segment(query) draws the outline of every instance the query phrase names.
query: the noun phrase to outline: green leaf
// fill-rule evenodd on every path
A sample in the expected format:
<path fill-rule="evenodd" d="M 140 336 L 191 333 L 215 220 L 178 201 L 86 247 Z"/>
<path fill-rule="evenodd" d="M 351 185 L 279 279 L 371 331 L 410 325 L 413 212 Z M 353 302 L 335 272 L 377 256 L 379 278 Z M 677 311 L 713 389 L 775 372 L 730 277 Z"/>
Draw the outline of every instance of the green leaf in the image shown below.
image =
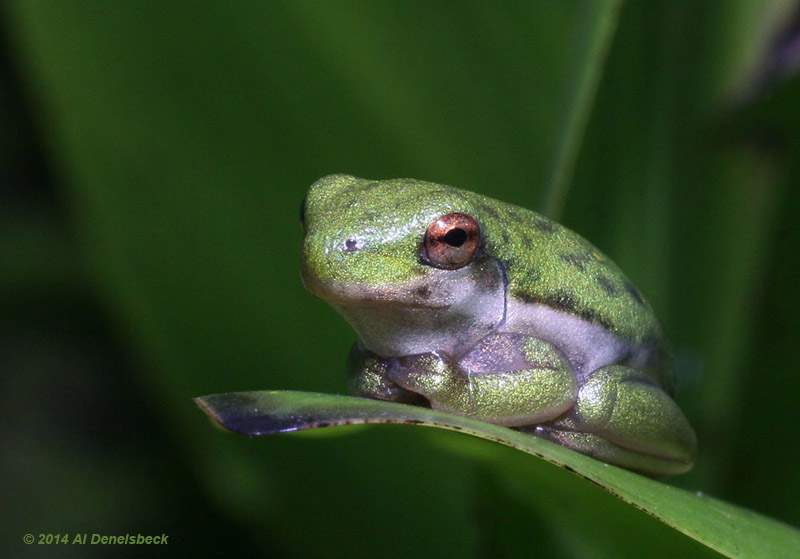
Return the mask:
<path fill-rule="evenodd" d="M 556 220 L 563 208 L 574 167 L 576 162 L 606 58 L 614 34 L 623 0 L 606 0 L 581 5 L 582 16 L 579 20 L 579 28 L 571 44 L 570 59 L 568 65 L 568 79 L 564 90 L 566 101 L 564 105 L 567 109 L 562 116 L 562 120 L 556 134 L 556 146 L 551 158 L 551 166 L 546 182 L 544 208 L 543 213 Z"/>
<path fill-rule="evenodd" d="M 503 444 L 538 457 L 570 471 L 598 485 L 614 495 L 711 548 L 730 557 L 771 559 L 796 556 L 800 546 L 800 531 L 746 509 L 697 493 L 691 493 L 604 463 L 549 442 L 507 428 L 425 408 L 361 398 L 292 391 L 256 391 L 209 395 L 195 400 L 199 407 L 215 421 L 229 430 L 246 435 L 264 435 L 333 426 L 364 424 L 413 424 L 457 431 Z"/>

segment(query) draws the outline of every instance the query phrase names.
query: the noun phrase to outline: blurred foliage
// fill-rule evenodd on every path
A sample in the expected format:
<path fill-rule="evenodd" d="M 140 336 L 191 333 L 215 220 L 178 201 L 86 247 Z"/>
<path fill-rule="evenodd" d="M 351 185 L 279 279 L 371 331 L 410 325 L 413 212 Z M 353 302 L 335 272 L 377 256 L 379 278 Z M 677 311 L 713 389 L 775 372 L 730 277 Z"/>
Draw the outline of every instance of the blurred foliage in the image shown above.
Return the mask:
<path fill-rule="evenodd" d="M 242 435 L 264 436 L 315 429 L 370 424 L 412 424 L 417 427 L 445 429 L 491 441 L 494 448 L 474 447 L 469 456 L 499 467 L 501 477 L 516 477 L 520 484 L 512 493 L 522 496 L 528 493 L 529 506 L 534 509 L 546 502 L 545 515 L 555 515 L 561 508 L 548 501 L 540 485 L 543 480 L 527 462 L 511 476 L 511 459 L 497 451 L 496 444 L 502 444 L 549 462 L 596 485 L 625 502 L 728 557 L 755 559 L 774 559 L 778 557 L 794 557 L 800 549 L 800 530 L 779 521 L 698 492 L 694 493 L 606 463 L 551 442 L 505 427 L 424 407 L 344 395 L 291 391 L 270 390 L 216 394 L 194 399 L 197 404 L 215 424 Z M 591 505 L 586 487 L 582 485 L 578 499 L 582 526 L 589 525 L 607 534 L 606 524 L 601 519 L 590 523 L 587 518 L 603 508 Z M 614 542 L 605 542 L 604 548 L 615 550 L 615 557 L 623 554 L 617 549 L 627 547 L 622 539 L 632 535 L 629 530 L 614 536 Z M 566 498 L 567 486 L 559 483 L 552 486 L 557 501 Z M 653 531 L 645 528 L 644 533 L 652 546 Z M 462 451 L 468 446 L 462 441 L 455 448 Z M 679 550 L 671 543 L 668 548 L 673 555 Z M 591 540 L 596 543 L 600 533 L 594 533 Z M 614 514 L 614 520 L 618 522 L 622 515 Z"/>
<path fill-rule="evenodd" d="M 544 205 L 563 123 L 574 99 L 575 50 L 593 17 L 593 0 L 558 2 L 254 2 L 99 2 L 10 0 L 4 3 L 0 87 L 0 372 L 3 513 L 0 548 L 32 556 L 85 556 L 83 547 L 24 548 L 24 532 L 170 533 L 167 549 L 91 549 L 98 555 L 253 553 L 269 556 L 536 556 L 708 556 L 707 550 L 550 464 L 518 463 L 509 451 L 507 471 L 491 469 L 455 450 L 469 446 L 462 436 L 399 427 L 361 430 L 344 437 L 289 436 L 252 441 L 212 431 L 190 398 L 207 393 L 268 388 L 344 392 L 343 359 L 354 336 L 333 311 L 304 292 L 299 280 L 297 209 L 308 185 L 322 175 L 339 171 L 372 178 L 408 176 L 459 186 L 538 210 Z M 696 471 L 668 482 L 719 497 L 800 525 L 800 449 L 794 350 L 800 340 L 799 274 L 800 79 L 773 75 L 772 44 L 797 16 L 793 1 L 665 1 L 624 3 L 564 203 L 561 220 L 606 251 L 650 298 L 672 339 L 682 380 L 679 400 L 698 431 L 702 451 Z"/>

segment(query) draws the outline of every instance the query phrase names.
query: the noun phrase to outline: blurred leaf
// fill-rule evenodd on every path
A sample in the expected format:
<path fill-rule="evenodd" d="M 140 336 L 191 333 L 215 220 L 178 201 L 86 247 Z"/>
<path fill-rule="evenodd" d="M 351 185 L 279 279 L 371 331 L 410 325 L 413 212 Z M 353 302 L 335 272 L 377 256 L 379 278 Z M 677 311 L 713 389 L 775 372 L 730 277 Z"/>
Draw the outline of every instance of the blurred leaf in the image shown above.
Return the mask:
<path fill-rule="evenodd" d="M 601 486 L 609 492 L 728 557 L 773 559 L 794 557 L 800 546 L 800 531 L 755 513 L 701 494 L 694 494 L 601 462 L 552 443 L 503 427 L 415 406 L 351 397 L 295 392 L 264 391 L 219 394 L 197 398 L 196 403 L 214 420 L 230 430 L 247 435 L 261 435 L 332 426 L 377 423 L 407 423 L 454 430 L 504 444 L 546 460 Z"/>
<path fill-rule="evenodd" d="M 543 213 L 556 220 L 560 214 L 566 199 L 566 194 L 596 93 L 601 74 L 616 26 L 623 0 L 608 0 L 587 3 L 582 6 L 583 10 L 579 20 L 581 25 L 577 30 L 571 42 L 571 53 L 566 65 L 568 77 L 564 93 L 565 98 L 563 120 L 556 136 L 557 147 L 550 159 L 551 168 L 545 183 L 545 197 Z"/>

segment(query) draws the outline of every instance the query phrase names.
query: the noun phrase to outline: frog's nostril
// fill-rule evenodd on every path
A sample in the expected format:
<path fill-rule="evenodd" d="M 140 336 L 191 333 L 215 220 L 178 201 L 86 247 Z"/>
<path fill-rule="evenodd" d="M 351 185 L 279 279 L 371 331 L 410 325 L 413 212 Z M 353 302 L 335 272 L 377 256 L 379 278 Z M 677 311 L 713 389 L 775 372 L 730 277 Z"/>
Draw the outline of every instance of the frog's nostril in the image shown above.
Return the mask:
<path fill-rule="evenodd" d="M 357 241 L 353 239 L 348 239 L 345 243 L 344 253 L 345 251 L 346 253 L 358 251 L 359 247 L 357 245 Z"/>

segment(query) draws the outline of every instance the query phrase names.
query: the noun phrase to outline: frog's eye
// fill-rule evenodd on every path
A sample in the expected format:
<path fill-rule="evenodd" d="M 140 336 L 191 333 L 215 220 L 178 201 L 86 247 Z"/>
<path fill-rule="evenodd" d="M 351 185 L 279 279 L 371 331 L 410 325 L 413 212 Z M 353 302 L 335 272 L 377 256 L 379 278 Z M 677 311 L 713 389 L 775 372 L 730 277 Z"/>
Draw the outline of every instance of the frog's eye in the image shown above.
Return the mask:
<path fill-rule="evenodd" d="M 480 243 L 480 228 L 478 222 L 471 216 L 461 213 L 450 213 L 440 217 L 428 226 L 424 237 L 421 256 L 424 262 L 441 269 L 457 269 L 466 266 L 472 259 Z"/>

